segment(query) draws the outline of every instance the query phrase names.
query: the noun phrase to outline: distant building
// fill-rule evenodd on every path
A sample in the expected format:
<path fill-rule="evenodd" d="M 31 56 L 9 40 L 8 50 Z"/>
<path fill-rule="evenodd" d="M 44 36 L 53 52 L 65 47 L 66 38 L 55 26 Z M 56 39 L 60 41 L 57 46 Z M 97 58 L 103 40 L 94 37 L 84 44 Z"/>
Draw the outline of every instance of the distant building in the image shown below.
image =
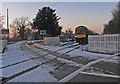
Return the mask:
<path fill-rule="evenodd" d="M 89 35 L 88 38 L 89 47 L 88 48 L 89 51 L 97 52 L 108 53 L 120 53 L 120 34 L 108 34 L 104 35 Z"/>
<path fill-rule="evenodd" d="M 60 39 L 62 42 L 70 41 L 74 41 L 75 40 L 73 31 L 72 33 L 68 32 L 61 32 Z"/>

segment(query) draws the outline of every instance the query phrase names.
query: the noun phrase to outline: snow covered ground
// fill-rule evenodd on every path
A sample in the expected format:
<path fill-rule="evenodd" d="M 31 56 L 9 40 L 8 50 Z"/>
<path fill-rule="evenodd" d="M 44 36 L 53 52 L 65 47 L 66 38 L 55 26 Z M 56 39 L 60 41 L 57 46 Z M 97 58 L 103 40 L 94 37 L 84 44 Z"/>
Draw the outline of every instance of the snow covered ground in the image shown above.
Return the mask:
<path fill-rule="evenodd" d="M 90 59 L 98 59 L 110 56 L 112 55 L 104 54 L 94 53 L 92 52 L 82 51 L 78 49 L 75 50 L 69 53 L 69 55 L 74 56 L 81 56 L 86 57 Z M 120 60 L 120 57 L 118 56 L 114 56 L 116 57 L 111 58 L 109 61 L 113 62 L 118 63 L 118 60 Z M 107 61 L 107 60 L 106 59 L 106 61 Z"/>
<path fill-rule="evenodd" d="M 8 50 L 6 50 L 6 52 L 0 56 L 0 78 L 5 77 L 10 77 L 15 75 L 16 74 L 28 69 L 37 65 L 39 64 L 36 61 L 31 59 L 32 55 L 29 53 L 31 52 L 27 52 L 20 49 L 21 45 L 23 45 L 22 42 L 16 42 L 18 43 L 8 45 Z M 19 76 L 14 79 L 13 79 L 8 82 L 55 82 L 58 80 L 56 79 L 49 73 L 50 71 L 50 69 L 46 68 L 42 66 L 43 67 L 39 66 L 41 67 L 38 67 L 29 72 L 27 72 L 24 74 Z M 25 62 L 20 62 L 23 61 Z M 2 68 L 3 67 L 5 68 Z"/>
<path fill-rule="evenodd" d="M 84 46 L 80 46 L 80 48 L 76 49 L 73 51 L 66 54 L 69 54 L 70 56 L 82 56 L 82 57 L 85 57 L 90 59 L 100 59 L 100 58 L 104 58 L 104 57 L 112 56 L 107 54 L 93 53 L 93 52 L 82 51 L 82 47 L 84 47 Z M 60 50 L 60 51 L 56 51 L 60 53 L 63 53 L 63 54 L 67 52 L 70 50 L 74 49 L 76 46 L 71 48 L 67 48 L 68 46 L 71 46 L 71 45 L 66 45 L 61 47 L 61 46 L 46 46 L 41 44 L 33 44 L 36 45 L 37 47 L 44 48 L 44 49 L 47 49 L 52 51 L 54 51 L 64 48 L 66 49 Z M 109 62 L 118 63 L 118 60 L 120 60 L 120 56 L 116 56 L 108 60 L 105 61 L 109 61 Z M 76 43 L 72 44 L 72 45 L 76 45 Z M 66 48 L 65 47 L 66 47 Z"/>
<path fill-rule="evenodd" d="M 36 43 L 34 45 L 41 48 L 48 49 L 52 51 L 57 51 L 57 50 L 65 48 L 73 45 L 73 46 L 79 44 L 77 43 L 73 43 L 63 46 L 60 45 L 58 46 L 45 45 Z M 71 48 L 67 48 L 66 50 L 70 49 Z M 62 44 L 63 44 L 63 43 L 62 42 Z M 65 51 L 65 50 L 64 49 L 64 51 Z M 64 52 L 63 51 L 63 53 L 64 53 Z"/>
<path fill-rule="evenodd" d="M 33 60 L 32 60 L 22 63 L 19 64 L 14 66 L 9 67 L 2 69 L 2 76 L 5 77 L 9 77 L 20 72 L 24 70 L 29 69 L 29 68 L 34 66 L 37 65 Z"/>
<path fill-rule="evenodd" d="M 36 56 L 32 56 L 34 55 L 29 52 L 31 51 L 25 51 L 21 50 L 21 46 L 23 42 L 16 42 L 18 43 L 8 45 L 8 49 L 4 54 L 0 54 L 0 78 L 3 77 L 9 77 L 13 76 L 18 73 L 22 72 L 30 68 L 40 64 L 42 63 L 42 60 L 34 60 L 30 58 Z M 54 76 L 49 73 L 54 70 L 51 68 L 53 67 L 48 67 L 47 65 L 43 65 L 34 69 L 19 76 L 13 79 L 8 82 L 54 82 L 58 81 Z M 80 56 L 85 57 L 91 59 L 97 59 L 106 57 L 112 55 L 102 54 L 95 53 L 84 51 L 82 51 L 82 47 L 84 46 L 80 46 L 80 48 L 74 50 L 74 51 L 67 53 L 68 54 L 71 56 Z M 77 43 L 73 43 L 69 44 L 66 45 L 62 43 L 61 45 L 57 46 L 47 46 L 40 44 L 36 43 L 35 46 L 46 49 L 53 51 L 56 51 L 60 53 L 65 53 L 77 47 L 78 46 L 74 46 L 75 45 L 77 45 Z M 74 62 L 66 60 L 61 58 L 57 58 L 57 60 L 58 60 L 69 65 L 78 66 L 76 67 L 80 67 L 84 66 L 82 64 L 78 64 Z M 44 55 L 48 53 L 44 51 L 40 51 L 36 48 L 30 48 L 34 51 L 37 51 L 39 54 Z M 108 61 L 112 62 L 117 63 L 118 63 L 118 58 L 117 56 Z M 53 59 L 57 57 L 50 54 L 44 56 L 49 59 Z M 73 46 L 73 47 L 70 47 L 72 44 Z M 94 70 L 93 72 L 95 72 Z M 58 50 L 60 51 L 57 51 Z M 101 74 L 101 71 L 100 72 Z"/>
<path fill-rule="evenodd" d="M 9 81 L 10 82 L 22 82 L 20 81 L 25 82 L 57 82 L 57 79 L 56 79 L 51 75 L 49 73 L 51 70 L 48 68 L 44 66 L 41 66 L 36 69 L 27 73 L 20 76 L 16 78 Z"/>

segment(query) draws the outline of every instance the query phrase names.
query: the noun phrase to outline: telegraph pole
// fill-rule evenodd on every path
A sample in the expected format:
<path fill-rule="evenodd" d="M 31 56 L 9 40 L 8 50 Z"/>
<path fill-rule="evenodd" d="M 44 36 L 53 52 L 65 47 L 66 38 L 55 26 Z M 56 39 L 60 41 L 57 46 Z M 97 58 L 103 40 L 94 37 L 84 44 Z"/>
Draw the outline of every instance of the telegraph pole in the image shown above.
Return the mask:
<path fill-rule="evenodd" d="M 8 32 L 7 36 L 8 36 L 7 40 L 9 41 L 9 20 L 8 9 L 7 10 L 7 28 Z"/>

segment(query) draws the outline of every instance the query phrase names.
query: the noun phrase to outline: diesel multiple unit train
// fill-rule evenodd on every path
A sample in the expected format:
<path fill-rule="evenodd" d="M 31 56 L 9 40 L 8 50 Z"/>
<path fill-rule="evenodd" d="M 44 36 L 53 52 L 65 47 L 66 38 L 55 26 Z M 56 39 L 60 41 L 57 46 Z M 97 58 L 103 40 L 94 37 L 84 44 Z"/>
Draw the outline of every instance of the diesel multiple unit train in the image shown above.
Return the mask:
<path fill-rule="evenodd" d="M 87 44 L 88 42 L 88 35 L 96 35 L 98 34 L 94 32 L 84 26 L 77 26 L 79 27 L 75 28 L 75 39 L 77 43 L 82 44 Z"/>

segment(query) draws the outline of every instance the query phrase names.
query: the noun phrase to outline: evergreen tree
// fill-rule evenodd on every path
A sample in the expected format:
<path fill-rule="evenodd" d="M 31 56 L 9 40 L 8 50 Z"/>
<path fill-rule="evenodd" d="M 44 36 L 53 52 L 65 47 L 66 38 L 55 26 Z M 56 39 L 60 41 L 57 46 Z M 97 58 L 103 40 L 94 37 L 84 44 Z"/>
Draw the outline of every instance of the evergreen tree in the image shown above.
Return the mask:
<path fill-rule="evenodd" d="M 46 30 L 47 36 L 55 36 L 60 35 L 60 34 L 62 27 L 59 26 L 58 21 L 60 19 L 55 13 L 55 9 L 51 9 L 50 7 L 42 7 L 44 8 L 40 9 L 39 10 L 35 18 L 34 20 L 33 18 L 33 22 L 34 28 L 38 29 L 38 33 L 40 34 L 40 30 Z"/>

